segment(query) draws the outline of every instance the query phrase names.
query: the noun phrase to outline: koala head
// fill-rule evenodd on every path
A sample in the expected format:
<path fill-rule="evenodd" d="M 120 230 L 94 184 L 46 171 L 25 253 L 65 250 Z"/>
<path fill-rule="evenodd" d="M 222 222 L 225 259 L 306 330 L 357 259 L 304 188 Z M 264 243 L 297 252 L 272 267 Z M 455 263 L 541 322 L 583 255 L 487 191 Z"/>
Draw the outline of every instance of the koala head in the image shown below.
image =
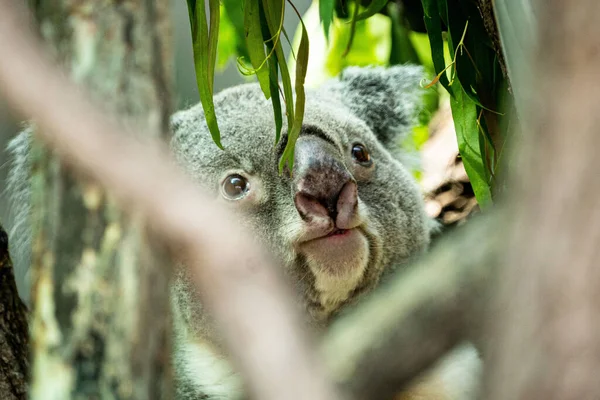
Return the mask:
<path fill-rule="evenodd" d="M 337 311 L 374 287 L 385 272 L 402 265 L 427 246 L 429 239 L 428 221 L 419 189 L 406 167 L 393 156 L 398 147 L 398 136 L 410 130 L 420 103 L 419 81 L 423 76 L 420 68 L 403 66 L 388 68 L 348 68 L 341 76 L 312 91 L 307 91 L 304 122 L 295 150 L 293 169 L 278 173 L 278 163 L 288 139 L 284 136 L 275 146 L 275 129 L 271 102 L 265 99 L 257 84 L 246 84 L 226 90 L 215 96 L 215 107 L 220 126 L 224 150 L 220 150 L 212 141 L 200 105 L 174 114 L 172 147 L 177 158 L 194 179 L 239 217 L 239 225 L 251 229 L 259 241 L 270 249 L 295 287 L 313 322 L 324 325 Z M 201 316 L 194 316 L 193 306 L 188 312 L 189 321 L 202 321 Z"/>

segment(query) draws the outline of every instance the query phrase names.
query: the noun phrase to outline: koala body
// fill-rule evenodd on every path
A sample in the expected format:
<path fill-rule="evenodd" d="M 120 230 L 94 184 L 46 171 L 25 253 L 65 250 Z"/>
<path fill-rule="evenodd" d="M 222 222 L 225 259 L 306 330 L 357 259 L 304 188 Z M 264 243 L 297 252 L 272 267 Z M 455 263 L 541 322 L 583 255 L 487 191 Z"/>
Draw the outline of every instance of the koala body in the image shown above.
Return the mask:
<path fill-rule="evenodd" d="M 265 99 L 257 83 L 242 85 L 220 92 L 214 99 L 222 137 L 223 151 L 212 142 L 200 104 L 176 113 L 172 119 L 173 135 L 171 146 L 177 159 L 195 181 L 227 206 L 239 219 L 240 225 L 254 233 L 258 244 L 269 249 L 294 288 L 299 303 L 306 312 L 306 322 L 317 330 L 324 329 L 336 315 L 373 289 L 387 273 L 399 268 L 427 248 L 432 224 L 425 212 L 420 190 L 406 167 L 397 159 L 399 136 L 409 131 L 416 118 L 421 96 L 418 84 L 423 74 L 419 68 L 405 66 L 389 68 L 349 68 L 339 77 L 314 90 L 307 91 L 304 123 L 295 148 L 293 170 L 278 171 L 279 159 L 287 142 L 285 134 L 279 144 L 274 144 L 275 128 L 270 100 Z M 229 365 L 217 331 L 188 278 L 184 268 L 180 268 L 171 287 L 175 326 L 174 355 L 179 400 L 214 399 L 234 399 L 243 397 L 243 384 Z M 404 399 L 472 399 L 480 362 L 473 348 L 467 347 L 443 362 L 440 369 L 406 395 Z M 17 156 L 14 171 L 23 170 L 23 145 L 13 144 L 12 149 Z"/>

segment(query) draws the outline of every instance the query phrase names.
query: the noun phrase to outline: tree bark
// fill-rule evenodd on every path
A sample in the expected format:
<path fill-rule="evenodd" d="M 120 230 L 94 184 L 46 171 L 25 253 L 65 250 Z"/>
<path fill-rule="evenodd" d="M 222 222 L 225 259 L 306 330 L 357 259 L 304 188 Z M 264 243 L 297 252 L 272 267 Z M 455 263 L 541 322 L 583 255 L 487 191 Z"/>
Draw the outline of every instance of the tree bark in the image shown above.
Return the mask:
<path fill-rule="evenodd" d="M 18 294 L 11 261 L 8 251 L 8 236 L 0 224 L 0 362 L 0 398 L 7 400 L 25 400 L 27 396 L 27 388 L 29 373 L 29 347 L 27 317 L 27 309 Z"/>
<path fill-rule="evenodd" d="M 156 399 L 169 392 L 169 335 L 168 269 L 161 265 L 166 259 L 144 232 L 138 216 L 125 216 L 106 192 L 98 185 L 84 178 L 74 176 L 53 153 L 35 140 L 32 151 L 33 297 L 32 345 L 34 350 L 31 399 L 107 398 L 124 399 Z M 59 62 L 68 67 L 73 80 L 86 86 L 93 95 L 98 107 L 121 117 L 126 122 L 152 138 L 168 131 L 170 71 L 168 12 L 169 3 L 165 1 L 137 0 L 99 2 L 94 0 L 80 1 L 54 0 L 36 2 L 35 11 L 41 33 Z"/>

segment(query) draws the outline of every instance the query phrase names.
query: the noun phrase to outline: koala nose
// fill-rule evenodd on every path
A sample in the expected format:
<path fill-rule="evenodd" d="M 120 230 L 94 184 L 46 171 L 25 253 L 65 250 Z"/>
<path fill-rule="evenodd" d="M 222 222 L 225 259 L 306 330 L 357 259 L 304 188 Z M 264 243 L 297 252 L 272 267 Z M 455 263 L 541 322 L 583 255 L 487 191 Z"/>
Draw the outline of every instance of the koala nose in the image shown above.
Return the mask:
<path fill-rule="evenodd" d="M 338 229 L 350 229 L 355 215 L 358 201 L 357 186 L 355 181 L 338 157 L 336 149 L 329 143 L 317 137 L 311 137 L 305 138 L 301 137 L 296 144 L 295 151 L 293 176 L 294 184 L 294 197 L 295 205 L 300 215 L 304 220 L 309 221 L 316 217 L 329 217 Z"/>

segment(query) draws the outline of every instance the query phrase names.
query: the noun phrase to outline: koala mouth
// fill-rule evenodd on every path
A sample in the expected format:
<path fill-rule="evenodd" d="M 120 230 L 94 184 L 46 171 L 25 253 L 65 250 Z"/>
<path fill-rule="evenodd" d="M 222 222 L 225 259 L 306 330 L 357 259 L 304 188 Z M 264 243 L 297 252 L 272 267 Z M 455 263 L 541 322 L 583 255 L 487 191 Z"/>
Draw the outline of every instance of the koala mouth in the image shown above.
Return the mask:
<path fill-rule="evenodd" d="M 370 258 L 370 246 L 366 235 L 360 227 L 349 229 L 341 229 L 335 228 L 325 235 L 312 239 L 301 244 L 299 250 L 305 257 L 308 266 L 314 277 L 314 288 L 317 293 L 318 301 L 322 308 L 323 315 L 328 315 L 349 299 L 360 284 L 367 269 Z"/>
<path fill-rule="evenodd" d="M 309 245 L 314 242 L 323 242 L 323 246 L 330 246 L 332 241 L 334 241 L 337 243 L 341 243 L 347 238 L 356 234 L 360 234 L 358 228 L 341 229 L 336 227 L 328 233 L 322 234 L 316 237 L 311 238 L 301 243 L 302 247 Z M 327 248 L 324 249 L 326 253 Z"/>
<path fill-rule="evenodd" d="M 357 271 L 363 270 L 366 266 L 368 255 L 368 245 L 366 237 L 359 228 L 345 229 L 336 229 L 324 235 L 305 242 L 301 244 L 300 251 L 305 254 L 314 273 L 343 277 L 349 274 L 353 274 Z"/>
<path fill-rule="evenodd" d="M 350 231 L 350 229 L 335 229 L 330 233 L 325 236 L 326 237 L 339 236 L 343 235 L 347 235 Z"/>

